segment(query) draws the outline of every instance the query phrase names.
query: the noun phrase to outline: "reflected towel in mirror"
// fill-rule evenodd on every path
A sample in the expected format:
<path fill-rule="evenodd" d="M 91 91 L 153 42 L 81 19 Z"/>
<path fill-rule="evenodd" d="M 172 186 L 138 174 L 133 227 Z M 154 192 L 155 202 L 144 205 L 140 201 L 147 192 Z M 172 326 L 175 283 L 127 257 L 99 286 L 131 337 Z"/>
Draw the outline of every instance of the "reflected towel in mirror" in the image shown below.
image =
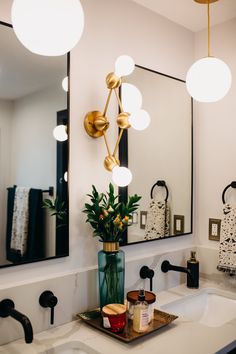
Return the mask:
<path fill-rule="evenodd" d="M 159 200 L 156 198 L 150 202 L 149 208 L 147 214 L 147 221 L 145 229 L 145 234 L 144 239 L 146 240 L 162 238 L 170 235 L 170 209 L 167 201 L 163 200 Z"/>
<path fill-rule="evenodd" d="M 12 236 L 16 236 L 14 231 L 13 233 L 13 226 L 15 229 L 13 218 L 14 220 L 14 211 L 16 195 L 17 186 L 7 188 L 8 192 L 7 209 L 7 221 L 6 244 L 6 256 L 7 260 L 11 262 L 16 263 L 28 260 L 44 258 L 45 250 L 44 223 L 43 215 L 42 202 L 43 198 L 41 189 L 35 189 L 33 188 L 29 189 L 28 198 L 28 222 L 26 226 L 26 218 L 23 219 L 19 218 L 19 222 L 23 220 L 25 223 L 24 227 L 19 224 L 18 232 L 21 228 L 23 231 L 23 235 L 19 235 L 19 239 L 12 240 Z M 24 239 L 24 247 L 22 244 Z M 27 235 L 25 234 L 27 229 Z M 16 244 L 19 242 L 21 244 Z"/>
<path fill-rule="evenodd" d="M 14 202 L 12 222 L 11 241 L 10 245 L 11 249 L 17 252 L 22 256 L 26 253 L 27 247 L 28 230 L 29 216 L 29 193 L 30 189 L 25 187 L 17 187 L 15 191 L 15 195 Z"/>
<path fill-rule="evenodd" d="M 236 208 L 231 205 L 227 203 L 223 207 L 223 219 L 221 225 L 220 245 L 219 248 L 219 262 L 217 268 L 220 271 L 226 272 L 233 275 L 236 275 Z"/>

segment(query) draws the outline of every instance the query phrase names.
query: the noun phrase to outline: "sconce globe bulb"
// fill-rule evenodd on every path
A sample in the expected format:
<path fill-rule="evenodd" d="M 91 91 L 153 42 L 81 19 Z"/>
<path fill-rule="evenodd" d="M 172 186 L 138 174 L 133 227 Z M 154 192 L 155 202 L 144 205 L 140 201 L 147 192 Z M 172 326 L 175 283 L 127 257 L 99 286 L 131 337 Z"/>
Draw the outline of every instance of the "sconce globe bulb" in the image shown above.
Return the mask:
<path fill-rule="evenodd" d="M 135 65 L 134 61 L 130 56 L 126 55 L 121 55 L 116 59 L 115 66 L 115 75 L 117 75 L 119 77 L 130 75 L 133 71 L 135 67 Z"/>
<path fill-rule="evenodd" d="M 68 76 L 66 76 L 62 81 L 62 87 L 65 92 L 68 92 Z"/>
<path fill-rule="evenodd" d="M 112 171 L 112 179 L 115 184 L 121 187 L 127 186 L 132 180 L 132 175 L 131 171 L 127 168 L 125 167 L 115 166 Z"/>
<path fill-rule="evenodd" d="M 149 125 L 151 120 L 149 114 L 144 110 L 142 109 L 132 113 L 128 119 L 129 122 L 132 127 L 137 130 L 145 130 Z"/>
<path fill-rule="evenodd" d="M 128 83 L 123 83 L 122 85 L 121 92 L 122 104 L 124 112 L 126 112 L 131 113 L 140 109 L 142 105 L 142 95 L 141 93 L 136 86 L 133 85 Z"/>
<path fill-rule="evenodd" d="M 80 0 L 14 0 L 11 13 L 13 28 L 19 40 L 27 49 L 36 54 L 48 56 L 58 56 L 63 55 L 70 51 L 78 42 L 82 34 L 84 26 L 84 15 Z"/>
<path fill-rule="evenodd" d="M 65 125 L 60 125 L 56 126 L 53 130 L 53 134 L 54 138 L 58 141 L 65 141 L 69 138 L 68 137 L 66 130 L 67 130 Z"/>
<path fill-rule="evenodd" d="M 192 65 L 188 71 L 186 79 L 186 83 L 187 89 L 189 93 L 196 101 L 203 102 L 215 102 L 223 98 L 228 92 L 231 86 L 232 79 L 230 70 L 228 65 L 221 60 L 217 58 L 211 57 L 207 57 L 201 59 L 197 61 Z"/>
<path fill-rule="evenodd" d="M 68 174 L 67 170 L 64 174 L 64 181 L 67 182 L 68 182 Z"/>

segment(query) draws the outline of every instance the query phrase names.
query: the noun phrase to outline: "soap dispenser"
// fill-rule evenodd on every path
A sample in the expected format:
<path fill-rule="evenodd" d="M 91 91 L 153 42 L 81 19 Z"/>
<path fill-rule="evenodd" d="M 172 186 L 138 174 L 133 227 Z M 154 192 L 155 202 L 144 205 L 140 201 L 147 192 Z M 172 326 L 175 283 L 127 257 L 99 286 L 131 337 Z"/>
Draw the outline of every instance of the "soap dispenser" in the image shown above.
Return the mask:
<path fill-rule="evenodd" d="M 145 293 L 144 289 L 140 289 L 139 291 L 138 298 L 134 306 L 133 323 L 133 330 L 136 332 L 141 333 L 147 331 L 147 330 L 149 326 L 149 314 L 148 309 L 149 305 L 148 304 L 145 300 Z"/>
<path fill-rule="evenodd" d="M 199 288 L 199 262 L 196 258 L 196 253 L 195 251 L 191 251 L 191 256 L 190 258 L 187 262 L 187 268 L 190 272 L 191 276 L 188 276 L 187 279 L 187 287 L 192 288 Z"/>

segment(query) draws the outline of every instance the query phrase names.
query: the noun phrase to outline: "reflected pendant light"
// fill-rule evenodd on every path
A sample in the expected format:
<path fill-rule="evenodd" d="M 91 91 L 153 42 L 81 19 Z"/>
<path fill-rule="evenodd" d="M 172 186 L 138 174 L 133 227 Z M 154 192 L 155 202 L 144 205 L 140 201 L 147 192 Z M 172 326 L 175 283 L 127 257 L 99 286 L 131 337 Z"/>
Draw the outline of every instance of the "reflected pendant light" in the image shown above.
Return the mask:
<path fill-rule="evenodd" d="M 189 93 L 196 101 L 201 102 L 215 102 L 223 98 L 228 92 L 231 86 L 231 81 L 232 81 L 230 69 L 226 63 L 219 59 L 211 56 L 210 41 L 210 4 L 219 0 L 194 0 L 195 2 L 203 4 L 207 4 L 208 14 L 208 56 L 197 61 L 192 65 L 188 71 L 186 79 L 186 83 L 187 89 Z"/>
<path fill-rule="evenodd" d="M 63 55 L 70 51 L 78 42 L 82 34 L 84 26 L 84 15 L 80 0 L 14 0 L 11 13 L 13 28 L 18 39 L 27 49 L 36 54 L 48 56 L 58 56 Z"/>

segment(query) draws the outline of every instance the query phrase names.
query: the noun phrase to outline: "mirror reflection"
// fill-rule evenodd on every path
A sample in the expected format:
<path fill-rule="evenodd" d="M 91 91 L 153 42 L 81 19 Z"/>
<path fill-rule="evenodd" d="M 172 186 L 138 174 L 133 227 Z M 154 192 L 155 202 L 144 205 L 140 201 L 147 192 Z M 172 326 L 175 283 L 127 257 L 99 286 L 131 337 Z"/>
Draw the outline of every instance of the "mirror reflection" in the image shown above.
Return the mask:
<path fill-rule="evenodd" d="M 68 154 L 68 139 L 64 141 L 57 141 L 53 136 L 53 129 L 58 125 L 68 126 L 68 117 L 67 94 L 62 87 L 62 81 L 67 75 L 67 55 L 59 57 L 47 57 L 35 55 L 23 47 L 16 37 L 10 25 L 1 23 L 0 30 L 0 172 L 0 266 L 6 266 L 68 255 L 68 215 L 67 178 Z"/>
<path fill-rule="evenodd" d="M 120 188 L 121 199 L 126 199 L 128 194 L 136 193 L 142 196 L 139 210 L 133 216 L 124 244 L 129 244 L 170 237 L 191 233 L 192 227 L 192 101 L 186 90 L 185 82 L 137 65 L 134 71 L 125 81 L 138 87 L 143 97 L 142 107 L 150 114 L 151 122 L 146 130 L 139 131 L 131 129 L 124 135 L 121 141 L 119 155 L 121 164 L 129 167 L 133 175 L 133 180 L 127 188 Z M 121 99 L 123 99 L 121 87 Z"/>

